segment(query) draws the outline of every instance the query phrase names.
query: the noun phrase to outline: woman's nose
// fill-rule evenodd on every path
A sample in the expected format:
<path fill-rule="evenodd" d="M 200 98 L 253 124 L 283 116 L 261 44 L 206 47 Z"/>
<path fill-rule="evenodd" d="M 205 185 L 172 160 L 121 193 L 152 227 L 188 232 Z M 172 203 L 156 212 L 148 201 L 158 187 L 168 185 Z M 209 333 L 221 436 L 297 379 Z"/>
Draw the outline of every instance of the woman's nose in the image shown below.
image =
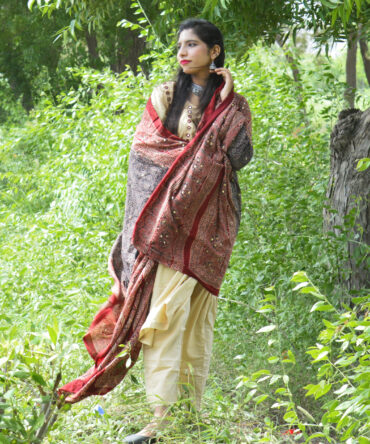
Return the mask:
<path fill-rule="evenodd" d="M 180 47 L 178 50 L 178 56 L 183 57 L 185 54 L 186 56 L 186 49 L 184 47 Z"/>

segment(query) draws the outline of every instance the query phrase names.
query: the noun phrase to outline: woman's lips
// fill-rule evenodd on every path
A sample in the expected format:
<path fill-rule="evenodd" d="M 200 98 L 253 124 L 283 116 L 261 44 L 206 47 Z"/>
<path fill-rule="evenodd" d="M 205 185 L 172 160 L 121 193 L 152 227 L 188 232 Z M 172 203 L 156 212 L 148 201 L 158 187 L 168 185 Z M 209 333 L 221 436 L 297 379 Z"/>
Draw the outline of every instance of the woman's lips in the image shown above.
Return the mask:
<path fill-rule="evenodd" d="M 184 65 L 190 63 L 190 60 L 183 60 L 179 63 L 182 65 Z"/>

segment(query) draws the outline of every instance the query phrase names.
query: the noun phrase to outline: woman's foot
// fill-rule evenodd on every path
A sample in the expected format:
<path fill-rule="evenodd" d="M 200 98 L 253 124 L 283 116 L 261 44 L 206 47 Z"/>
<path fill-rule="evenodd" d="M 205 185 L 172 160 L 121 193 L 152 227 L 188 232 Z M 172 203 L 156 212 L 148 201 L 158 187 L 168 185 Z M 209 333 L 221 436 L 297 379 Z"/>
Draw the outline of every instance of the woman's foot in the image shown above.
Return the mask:
<path fill-rule="evenodd" d="M 156 431 L 160 430 L 159 429 L 159 426 L 156 420 L 154 420 L 146 426 L 137 434 L 148 437 L 155 437 Z"/>
<path fill-rule="evenodd" d="M 164 424 L 158 420 L 154 420 L 146 426 L 139 432 L 136 434 L 125 437 L 124 443 L 152 443 L 156 442 L 155 436 L 158 431 L 164 428 Z"/>
<path fill-rule="evenodd" d="M 164 429 L 168 425 L 169 421 L 164 419 L 168 413 L 168 408 L 163 406 L 159 406 L 155 408 L 154 415 L 155 419 L 152 421 L 139 432 L 136 434 L 127 436 L 123 442 L 135 444 L 140 443 L 155 443 L 156 441 L 155 436 L 158 431 Z"/>

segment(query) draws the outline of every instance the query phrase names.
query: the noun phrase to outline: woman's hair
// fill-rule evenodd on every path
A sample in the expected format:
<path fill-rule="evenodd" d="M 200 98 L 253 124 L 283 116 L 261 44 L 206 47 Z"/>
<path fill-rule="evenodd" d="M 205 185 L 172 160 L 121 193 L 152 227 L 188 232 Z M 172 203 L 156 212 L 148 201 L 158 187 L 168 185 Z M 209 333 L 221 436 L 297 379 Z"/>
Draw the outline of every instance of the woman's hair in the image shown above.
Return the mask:
<path fill-rule="evenodd" d="M 178 32 L 178 37 L 183 30 L 190 29 L 197 35 L 197 37 L 207 45 L 210 50 L 215 45 L 219 45 L 221 50 L 217 58 L 214 60 L 216 67 L 222 67 L 224 63 L 225 57 L 223 38 L 221 31 L 213 24 L 203 19 L 187 19 L 180 24 Z M 191 91 L 192 79 L 190 74 L 185 74 L 180 67 L 177 75 L 172 103 L 169 108 L 164 124 L 172 133 L 177 134 L 178 122 L 186 100 L 190 97 Z M 222 83 L 223 78 L 215 73 L 211 73 L 208 79 L 207 84 L 200 99 L 200 111 L 203 112 L 210 101 L 216 89 Z"/>

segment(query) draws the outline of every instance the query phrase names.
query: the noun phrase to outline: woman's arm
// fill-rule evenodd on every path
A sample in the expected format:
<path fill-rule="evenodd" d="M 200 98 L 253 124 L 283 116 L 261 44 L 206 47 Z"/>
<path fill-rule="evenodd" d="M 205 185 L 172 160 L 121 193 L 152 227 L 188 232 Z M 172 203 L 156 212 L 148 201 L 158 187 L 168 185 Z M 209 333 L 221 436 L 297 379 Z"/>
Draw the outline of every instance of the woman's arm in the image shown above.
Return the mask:
<path fill-rule="evenodd" d="M 253 155 L 253 148 L 247 133 L 246 127 L 243 125 L 239 131 L 239 132 L 229 147 L 227 153 L 227 155 L 234 170 L 239 170 L 247 164 L 251 159 Z"/>
<path fill-rule="evenodd" d="M 210 72 L 214 72 L 218 75 L 222 76 L 225 83 L 224 87 L 223 88 L 220 93 L 221 100 L 224 101 L 233 89 L 233 81 L 232 76 L 230 72 L 227 68 L 221 67 L 222 68 L 217 68 Z"/>

